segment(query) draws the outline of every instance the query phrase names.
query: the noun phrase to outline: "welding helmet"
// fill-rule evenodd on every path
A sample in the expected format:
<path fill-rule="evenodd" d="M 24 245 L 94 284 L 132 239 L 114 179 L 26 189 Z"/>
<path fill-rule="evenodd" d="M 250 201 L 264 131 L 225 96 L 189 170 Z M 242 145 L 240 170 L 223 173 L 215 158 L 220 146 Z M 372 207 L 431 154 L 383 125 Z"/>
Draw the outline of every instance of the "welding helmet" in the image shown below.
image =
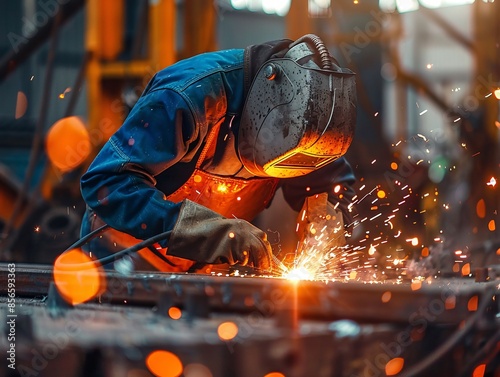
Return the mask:
<path fill-rule="evenodd" d="M 304 175 L 318 169 L 345 154 L 353 138 L 356 114 L 355 74 L 351 71 L 340 67 L 317 36 L 308 34 L 290 44 L 288 51 L 282 57 L 269 59 L 258 70 L 251 84 L 242 112 L 238 134 L 238 150 L 241 161 L 246 169 L 254 175 L 264 177 L 289 178 Z"/>

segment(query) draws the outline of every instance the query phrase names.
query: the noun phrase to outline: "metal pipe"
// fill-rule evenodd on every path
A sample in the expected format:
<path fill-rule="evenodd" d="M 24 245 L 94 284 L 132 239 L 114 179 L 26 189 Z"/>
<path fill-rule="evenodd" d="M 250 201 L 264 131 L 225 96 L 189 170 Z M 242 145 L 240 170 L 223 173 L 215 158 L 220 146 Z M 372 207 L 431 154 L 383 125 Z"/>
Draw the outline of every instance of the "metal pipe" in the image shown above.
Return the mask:
<path fill-rule="evenodd" d="M 58 6 L 60 7 L 57 13 L 47 21 L 45 25 L 41 26 L 34 35 L 26 39 L 25 43 L 19 45 L 18 48 L 10 50 L 0 61 L 0 81 L 4 80 L 8 75 L 14 71 L 26 60 L 46 41 L 50 38 L 53 26 L 58 16 L 60 19 L 60 25 L 62 25 L 78 12 L 85 5 L 85 0 L 71 0 L 64 4 Z"/>

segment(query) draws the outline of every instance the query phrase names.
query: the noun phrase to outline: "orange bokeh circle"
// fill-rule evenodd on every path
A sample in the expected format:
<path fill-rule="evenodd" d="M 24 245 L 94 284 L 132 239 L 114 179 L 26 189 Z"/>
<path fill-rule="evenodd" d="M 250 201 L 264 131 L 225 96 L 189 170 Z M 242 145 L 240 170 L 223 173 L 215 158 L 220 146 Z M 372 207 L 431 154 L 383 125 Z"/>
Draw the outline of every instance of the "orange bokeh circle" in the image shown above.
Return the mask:
<path fill-rule="evenodd" d="M 148 355 L 146 359 L 146 365 L 150 372 L 157 377 L 177 377 L 181 375 L 183 371 L 183 365 L 181 361 L 178 356 L 171 352 L 162 350 L 155 350 Z"/>
<path fill-rule="evenodd" d="M 75 116 L 63 118 L 53 124 L 47 133 L 45 146 L 47 155 L 52 164 L 64 172 L 69 171 L 79 166 L 89 155 L 91 151 L 91 144 L 89 134 L 84 124 L 80 118 Z"/>
<path fill-rule="evenodd" d="M 69 303 L 76 305 L 87 301 L 99 295 L 105 288 L 105 280 L 102 268 L 99 263 L 94 261 L 85 253 L 79 249 L 72 249 L 60 255 L 54 263 L 53 272 L 54 282 L 61 296 Z"/>

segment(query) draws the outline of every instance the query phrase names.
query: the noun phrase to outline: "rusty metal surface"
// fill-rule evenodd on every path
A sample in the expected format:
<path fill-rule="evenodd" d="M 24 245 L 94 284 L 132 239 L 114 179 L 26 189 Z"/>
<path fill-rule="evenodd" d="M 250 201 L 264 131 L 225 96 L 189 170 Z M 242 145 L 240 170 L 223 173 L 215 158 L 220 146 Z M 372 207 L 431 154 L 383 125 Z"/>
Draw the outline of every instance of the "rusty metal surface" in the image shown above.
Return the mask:
<path fill-rule="evenodd" d="M 384 283 L 291 281 L 274 278 L 201 275 L 141 272 L 126 276 L 113 272 L 106 272 L 107 288 L 101 296 L 92 301 L 73 307 L 58 301 L 50 266 L 31 266 L 18 264 L 16 268 L 15 330 L 16 372 L 8 371 L 5 358 L 0 361 L 0 377 L 25 376 L 51 377 L 61 375 L 68 377 L 97 376 L 104 377 L 125 376 L 144 377 L 150 375 L 147 359 L 154 351 L 167 351 L 176 355 L 187 372 L 193 364 L 210 371 L 202 377 L 263 377 L 272 372 L 279 372 L 288 377 L 343 377 L 386 376 L 386 364 L 395 357 L 404 360 L 405 368 L 418 368 L 435 353 L 443 353 L 422 375 L 445 377 L 470 376 L 479 361 L 478 355 L 494 355 L 485 345 L 496 343 L 498 308 L 498 282 L 476 283 L 469 279 L 443 279 L 426 283 L 417 289 L 409 284 Z M 6 293 L 7 267 L 3 264 L 0 268 L 0 313 L 10 313 Z M 223 339 L 219 333 L 219 325 L 230 322 L 239 330 L 233 339 Z M 0 352 L 9 352 L 9 345 L 4 336 L 0 340 Z M 443 352 L 441 347 L 454 338 L 451 352 Z M 174 318 L 168 310 L 175 306 L 180 310 L 180 318 Z M 491 374 L 500 371 L 500 365 L 493 363 L 488 367 Z M 477 307 L 472 307 L 469 302 L 477 296 Z M 197 375 L 186 372 L 183 377 Z"/>
<path fill-rule="evenodd" d="M 459 323 L 471 315 L 469 301 L 476 298 L 481 302 L 487 287 L 498 283 L 493 282 L 477 283 L 470 279 L 442 279 L 423 284 L 417 288 L 408 283 L 370 283 L 354 281 L 344 282 L 292 281 L 277 278 L 222 276 L 191 274 L 138 272 L 127 277 L 111 271 L 105 273 L 106 291 L 94 301 L 104 303 L 155 306 L 162 300 L 178 306 L 185 306 L 194 298 L 205 298 L 210 311 L 247 313 L 255 311 L 270 315 L 294 309 L 300 318 L 314 318 L 328 320 L 346 318 L 364 321 L 386 321 L 406 323 L 424 318 L 430 318 L 437 323 Z M 42 266 L 16 265 L 16 291 L 18 296 L 31 297 L 47 294 L 49 286 L 52 281 L 52 272 L 50 266 Z M 6 265 L 0 265 L 0 294 L 5 294 L 7 285 Z"/>

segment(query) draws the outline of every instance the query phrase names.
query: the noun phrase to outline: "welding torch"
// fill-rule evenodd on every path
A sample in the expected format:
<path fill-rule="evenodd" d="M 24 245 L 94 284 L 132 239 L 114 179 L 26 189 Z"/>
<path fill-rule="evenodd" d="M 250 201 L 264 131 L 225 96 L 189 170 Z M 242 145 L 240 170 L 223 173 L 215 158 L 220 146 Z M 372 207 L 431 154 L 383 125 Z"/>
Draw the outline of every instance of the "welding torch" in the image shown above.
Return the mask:
<path fill-rule="evenodd" d="M 304 253 L 317 254 L 325 250 L 330 250 L 344 246 L 346 242 L 344 234 L 344 226 L 342 213 L 333 204 L 329 202 L 327 193 L 321 193 L 306 198 L 303 206 L 298 215 L 296 229 L 299 240 L 293 256 L 293 263 L 297 263 L 297 261 L 304 257 Z M 290 260 L 286 262 L 290 265 Z"/>

